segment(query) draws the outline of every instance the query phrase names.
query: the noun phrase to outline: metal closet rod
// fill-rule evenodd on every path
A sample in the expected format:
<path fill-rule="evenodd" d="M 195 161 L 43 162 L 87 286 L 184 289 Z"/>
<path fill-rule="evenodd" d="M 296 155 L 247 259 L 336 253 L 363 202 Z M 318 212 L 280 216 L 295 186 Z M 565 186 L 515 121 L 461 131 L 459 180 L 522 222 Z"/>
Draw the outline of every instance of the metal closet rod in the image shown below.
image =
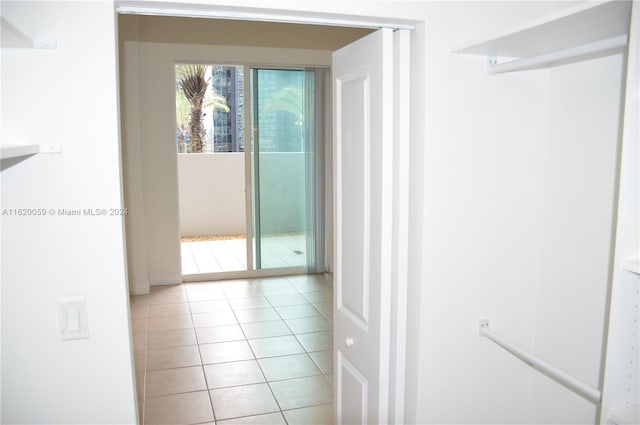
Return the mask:
<path fill-rule="evenodd" d="M 546 362 L 533 354 L 517 346 L 489 329 L 489 319 L 481 319 L 479 326 L 479 335 L 487 338 L 515 356 L 530 366 L 586 399 L 595 404 L 599 404 L 601 400 L 601 394 L 600 390 L 596 389 L 572 376 Z"/>

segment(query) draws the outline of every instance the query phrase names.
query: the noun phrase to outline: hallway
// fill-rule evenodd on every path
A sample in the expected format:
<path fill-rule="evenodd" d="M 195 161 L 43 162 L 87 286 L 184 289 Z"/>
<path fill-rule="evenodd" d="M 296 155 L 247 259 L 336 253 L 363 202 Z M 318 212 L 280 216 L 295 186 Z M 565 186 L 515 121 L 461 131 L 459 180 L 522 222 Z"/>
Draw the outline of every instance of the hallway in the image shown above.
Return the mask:
<path fill-rule="evenodd" d="M 333 407 L 332 310 L 333 291 L 330 275 L 302 275 L 283 277 L 195 283 L 153 288 L 151 294 L 131 297 L 131 311 L 140 422 L 146 424 L 176 423 L 185 424 L 331 424 Z"/>

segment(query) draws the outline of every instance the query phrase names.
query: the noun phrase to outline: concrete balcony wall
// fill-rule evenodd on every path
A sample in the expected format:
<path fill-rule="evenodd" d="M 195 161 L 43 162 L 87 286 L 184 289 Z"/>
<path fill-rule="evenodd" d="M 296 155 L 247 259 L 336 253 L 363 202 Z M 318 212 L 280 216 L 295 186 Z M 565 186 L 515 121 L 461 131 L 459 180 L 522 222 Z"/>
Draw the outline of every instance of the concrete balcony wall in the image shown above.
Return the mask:
<path fill-rule="evenodd" d="M 224 153 L 220 154 L 202 153 L 200 154 L 178 154 L 178 176 L 180 227 L 180 236 L 228 235 L 245 233 L 245 180 L 244 153 Z"/>
<path fill-rule="evenodd" d="M 228 235 L 245 233 L 245 178 L 244 153 L 204 153 L 200 154 L 178 154 L 178 178 L 180 213 L 180 236 Z M 306 223 L 304 190 L 305 186 L 304 171 L 304 153 L 262 153 L 260 159 L 261 174 L 265 176 L 261 181 L 262 234 L 294 233 L 304 231 Z"/>

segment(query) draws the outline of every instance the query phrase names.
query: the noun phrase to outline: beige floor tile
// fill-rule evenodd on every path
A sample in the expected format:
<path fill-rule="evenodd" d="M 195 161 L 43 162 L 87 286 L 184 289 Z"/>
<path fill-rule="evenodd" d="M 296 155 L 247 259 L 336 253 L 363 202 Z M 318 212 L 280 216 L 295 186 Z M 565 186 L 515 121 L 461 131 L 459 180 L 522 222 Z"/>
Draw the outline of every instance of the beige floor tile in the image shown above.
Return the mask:
<path fill-rule="evenodd" d="M 276 321 L 249 323 L 241 324 L 242 330 L 248 339 L 264 338 L 268 337 L 281 336 L 291 334 L 291 332 L 285 323 L 281 319 Z"/>
<path fill-rule="evenodd" d="M 203 313 L 208 313 L 222 311 L 232 311 L 228 301 L 225 299 L 218 299 L 214 300 L 189 302 L 192 314 Z"/>
<path fill-rule="evenodd" d="M 304 293 L 304 297 L 309 301 L 313 303 L 326 302 L 333 302 L 333 292 L 329 290 L 324 291 L 318 291 L 314 292 Z"/>
<path fill-rule="evenodd" d="M 181 284 L 176 284 L 172 285 L 159 285 L 151 286 L 150 289 L 149 300 L 155 296 L 170 294 L 180 293 L 184 293 L 185 287 Z"/>
<path fill-rule="evenodd" d="M 328 375 L 333 375 L 333 351 L 325 350 L 327 351 L 322 351 L 309 353 L 309 355 L 318 368 L 322 371 L 323 374 Z"/>
<path fill-rule="evenodd" d="M 227 325 L 238 324 L 235 316 L 232 312 L 228 311 L 223 311 L 221 312 L 203 313 L 193 314 L 192 316 L 194 325 L 196 328 L 203 327 L 207 327 Z"/>
<path fill-rule="evenodd" d="M 132 333 L 132 339 L 134 350 L 142 350 L 146 349 L 147 345 L 147 332 L 136 332 Z"/>
<path fill-rule="evenodd" d="M 258 365 L 257 361 L 253 360 L 213 364 L 204 365 L 204 369 L 208 387 L 210 389 L 214 389 L 228 387 L 251 384 L 261 383 L 265 382 L 264 376 Z"/>
<path fill-rule="evenodd" d="M 157 290 L 155 286 L 149 296 L 149 305 L 158 304 L 183 303 L 187 302 L 187 296 L 182 287 L 176 287 L 161 289 Z"/>
<path fill-rule="evenodd" d="M 242 287 L 245 288 L 256 287 L 257 283 L 260 279 L 235 279 L 231 280 L 221 281 L 217 283 L 224 289 L 230 289 Z"/>
<path fill-rule="evenodd" d="M 244 335 L 239 325 L 233 325 L 196 328 L 195 330 L 199 344 L 203 344 L 235 341 L 244 340 Z"/>
<path fill-rule="evenodd" d="M 329 375 L 324 375 L 324 376 L 328 381 L 333 388 L 335 385 L 334 376 L 333 374 Z"/>
<path fill-rule="evenodd" d="M 146 351 L 147 350 L 143 349 L 138 350 L 134 349 L 134 366 L 136 373 L 140 372 L 144 372 L 146 369 L 147 361 L 146 363 L 147 355 Z"/>
<path fill-rule="evenodd" d="M 151 288 L 151 295 L 130 297 L 136 371 L 136 379 L 141 415 L 146 423 L 215 424 L 210 404 L 214 404 L 217 425 L 248 424 L 275 425 L 316 423 L 326 425 L 332 424 L 333 371 L 332 358 L 332 284 L 329 274 L 196 283 Z"/>
<path fill-rule="evenodd" d="M 257 415 L 219 421 L 216 423 L 219 425 L 287 425 L 281 413 L 271 413 L 269 414 Z"/>
<path fill-rule="evenodd" d="M 322 332 L 318 332 L 299 334 L 295 335 L 307 352 L 329 350 L 333 349 L 333 331 L 324 331 Z"/>
<path fill-rule="evenodd" d="M 197 346 L 185 346 L 183 347 L 178 347 L 149 349 L 147 352 L 147 370 L 153 370 L 175 368 L 201 365 L 200 357 Z"/>
<path fill-rule="evenodd" d="M 212 288 L 220 288 L 222 285 L 222 281 L 210 281 L 208 282 L 195 282 L 185 283 L 182 285 L 186 292 L 193 290 Z"/>
<path fill-rule="evenodd" d="M 304 282 L 292 282 L 293 286 L 301 293 L 318 292 L 324 291 L 331 290 L 331 285 L 325 282 L 311 281 Z"/>
<path fill-rule="evenodd" d="M 322 373 L 307 354 L 295 354 L 297 355 L 282 356 L 259 359 L 259 363 L 268 381 L 274 381 L 312 376 L 321 374 Z"/>
<path fill-rule="evenodd" d="M 149 324 L 148 329 L 150 332 L 154 332 L 178 329 L 184 329 L 193 328 L 193 323 L 190 315 L 173 315 L 171 316 L 161 316 L 153 317 L 149 318 Z"/>
<path fill-rule="evenodd" d="M 196 345 L 197 343 L 194 329 L 178 329 L 174 330 L 170 330 L 157 332 L 149 332 L 147 342 L 148 348 L 159 348 L 174 347 L 192 345 Z"/>
<path fill-rule="evenodd" d="M 248 340 L 251 347 L 257 358 L 261 358 L 285 355 L 304 353 L 304 349 L 295 337 L 291 335 L 286 336 Z"/>
<path fill-rule="evenodd" d="M 286 319 L 285 321 L 287 325 L 295 334 L 306 333 L 331 330 L 333 327 L 332 323 L 325 318 L 321 316 L 310 317 L 293 319 Z"/>
<path fill-rule="evenodd" d="M 131 308 L 145 306 L 149 304 L 149 295 L 144 294 L 146 295 L 138 295 L 130 296 L 129 301 Z"/>
<path fill-rule="evenodd" d="M 295 287 L 285 280 L 279 280 L 277 281 L 263 281 L 258 284 L 258 286 L 264 295 L 272 295 L 291 294 L 295 294 L 300 293 Z"/>
<path fill-rule="evenodd" d="M 259 297 L 263 295 L 261 291 L 256 287 L 244 287 L 240 286 L 238 287 L 225 287 L 224 292 L 228 299 L 243 298 L 248 298 Z"/>
<path fill-rule="evenodd" d="M 138 420 L 138 424 L 144 424 L 144 398 L 142 397 L 138 397 L 137 400 L 137 406 Z"/>
<path fill-rule="evenodd" d="M 280 306 L 275 308 L 279 315 L 284 319 L 290 319 L 317 316 L 321 315 L 320 311 L 315 308 L 311 303 L 302 304 L 291 306 Z"/>
<path fill-rule="evenodd" d="M 276 402 L 267 384 L 255 384 L 250 385 L 220 389 L 210 390 L 211 399 L 217 420 L 247 416 L 275 412 L 279 410 Z"/>
<path fill-rule="evenodd" d="M 140 371 L 142 372 L 136 372 L 136 386 L 137 394 L 139 398 L 143 397 L 145 393 L 145 371 Z"/>
<path fill-rule="evenodd" d="M 271 307 L 271 305 L 263 295 L 259 297 L 245 298 L 240 298 L 230 299 L 229 303 L 234 310 L 249 309 L 263 308 L 267 307 Z"/>
<path fill-rule="evenodd" d="M 147 372 L 146 396 L 149 397 L 205 390 L 207 389 L 203 371 L 201 366 L 161 370 L 156 370 Z"/>
<path fill-rule="evenodd" d="M 178 394 L 156 397 L 147 397 L 145 404 L 145 424 L 196 424 L 214 420 L 213 415 L 208 395 L 206 391 L 197 392 Z"/>
<path fill-rule="evenodd" d="M 191 288 L 187 289 L 187 294 L 189 302 L 199 301 L 214 300 L 224 299 L 225 297 L 222 287 L 218 286 L 210 286 L 212 287 L 198 288 Z"/>
<path fill-rule="evenodd" d="M 331 403 L 333 399 L 333 389 L 323 376 L 316 376 L 282 381 L 271 382 L 270 385 L 282 409 L 286 410 L 323 404 Z"/>
<path fill-rule="evenodd" d="M 233 342 L 226 342 L 211 344 L 203 344 L 199 346 L 203 364 L 208 364 L 246 360 L 250 360 L 254 359 L 253 354 L 247 342 L 248 341 L 235 341 Z"/>
<path fill-rule="evenodd" d="M 283 412 L 289 425 L 326 425 L 335 423 L 333 417 L 333 404 L 322 405 L 309 407 L 291 410 L 287 410 Z"/>
<path fill-rule="evenodd" d="M 147 331 L 147 327 L 148 321 L 146 317 L 142 318 L 132 318 L 131 321 L 131 326 L 132 332 L 136 333 L 139 332 L 145 332 Z"/>
<path fill-rule="evenodd" d="M 315 308 L 319 310 L 323 315 L 331 319 L 333 318 L 333 303 L 331 302 L 321 302 L 313 304 Z"/>
<path fill-rule="evenodd" d="M 148 304 L 149 303 L 146 302 L 142 303 L 130 303 L 130 316 L 132 319 L 137 318 L 146 318 L 148 314 Z"/>
<path fill-rule="evenodd" d="M 234 311 L 239 323 L 249 323 L 279 320 L 280 317 L 276 311 L 271 307 L 265 308 L 241 310 Z"/>
<path fill-rule="evenodd" d="M 169 304 L 153 304 L 149 306 L 149 311 L 148 313 L 149 317 L 163 316 L 176 315 L 186 315 L 191 314 L 188 303 L 171 303 Z"/>
<path fill-rule="evenodd" d="M 292 294 L 270 295 L 265 296 L 271 304 L 276 307 L 279 306 L 284 306 L 304 304 L 308 304 L 309 302 L 304 296 L 299 293 Z"/>

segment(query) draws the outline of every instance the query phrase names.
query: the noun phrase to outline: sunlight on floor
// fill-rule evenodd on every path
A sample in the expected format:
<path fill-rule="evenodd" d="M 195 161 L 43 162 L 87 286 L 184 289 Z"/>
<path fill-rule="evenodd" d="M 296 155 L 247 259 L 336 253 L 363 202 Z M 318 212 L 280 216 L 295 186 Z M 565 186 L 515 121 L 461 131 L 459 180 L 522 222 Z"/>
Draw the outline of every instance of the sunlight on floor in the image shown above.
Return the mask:
<path fill-rule="evenodd" d="M 225 239 L 223 240 L 197 241 L 181 242 L 182 256 L 182 274 L 208 273 L 226 272 L 247 270 L 246 257 L 246 239 Z M 306 265 L 306 235 L 279 235 L 262 237 L 262 268 L 295 267 Z"/>

